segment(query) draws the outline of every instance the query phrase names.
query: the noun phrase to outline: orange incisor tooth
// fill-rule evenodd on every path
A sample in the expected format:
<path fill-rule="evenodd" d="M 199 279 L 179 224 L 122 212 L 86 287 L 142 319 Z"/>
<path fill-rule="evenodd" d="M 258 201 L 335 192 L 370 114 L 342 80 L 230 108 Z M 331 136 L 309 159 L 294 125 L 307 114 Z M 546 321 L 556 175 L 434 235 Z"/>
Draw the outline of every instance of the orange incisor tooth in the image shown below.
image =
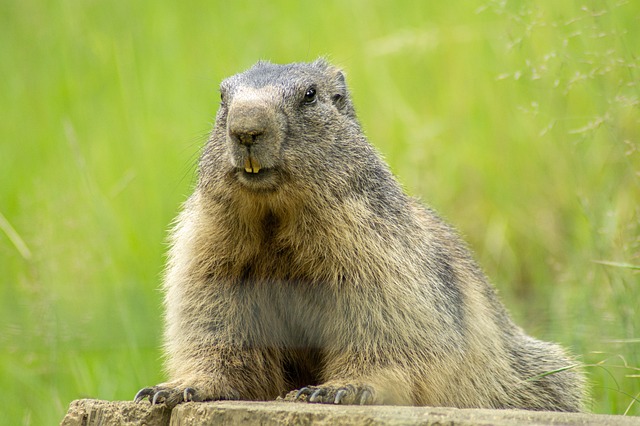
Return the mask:
<path fill-rule="evenodd" d="M 245 159 L 245 163 L 244 168 L 245 168 L 245 172 L 250 173 L 252 173 L 252 169 L 251 162 L 249 158 L 250 157 L 246 157 Z"/>
<path fill-rule="evenodd" d="M 254 174 L 259 172 L 261 166 L 259 162 L 256 157 L 250 156 L 249 157 L 252 171 Z"/>

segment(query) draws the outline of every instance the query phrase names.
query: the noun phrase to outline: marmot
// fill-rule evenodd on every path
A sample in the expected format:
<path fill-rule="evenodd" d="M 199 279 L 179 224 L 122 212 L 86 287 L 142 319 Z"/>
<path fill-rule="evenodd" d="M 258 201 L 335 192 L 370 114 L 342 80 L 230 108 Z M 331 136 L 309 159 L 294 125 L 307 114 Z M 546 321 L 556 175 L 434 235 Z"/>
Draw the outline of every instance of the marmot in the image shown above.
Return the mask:
<path fill-rule="evenodd" d="M 183 401 L 284 399 L 329 404 L 382 404 L 582 411 L 584 380 L 577 363 L 558 346 L 531 338 L 515 325 L 457 233 L 428 208 L 406 195 L 377 151 L 368 142 L 361 129 L 341 70 L 322 60 L 284 65 L 262 62 L 220 83 L 221 100 L 214 127 L 199 162 L 199 178 L 193 195 L 186 201 L 173 229 L 164 285 L 166 310 L 165 348 L 169 382 L 141 390 L 134 398 L 172 406 Z"/>

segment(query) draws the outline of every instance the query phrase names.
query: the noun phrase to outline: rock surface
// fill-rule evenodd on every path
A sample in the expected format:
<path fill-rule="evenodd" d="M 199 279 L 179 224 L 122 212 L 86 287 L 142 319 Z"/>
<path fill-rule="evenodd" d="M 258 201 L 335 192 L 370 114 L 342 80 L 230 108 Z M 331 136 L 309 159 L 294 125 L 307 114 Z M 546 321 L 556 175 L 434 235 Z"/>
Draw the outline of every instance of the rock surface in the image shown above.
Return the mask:
<path fill-rule="evenodd" d="M 387 406 L 334 406 L 304 403 L 227 401 L 182 404 L 170 411 L 162 405 L 151 406 L 147 401 L 140 403 L 83 399 L 73 401 L 61 425 L 65 426 L 130 425 L 232 425 L 337 425 L 449 425 L 453 426 L 482 425 L 599 425 L 640 426 L 640 417 L 634 417 L 511 410 L 465 409 L 425 407 Z"/>
<path fill-rule="evenodd" d="M 60 424 L 64 426 L 89 425 L 169 425 L 172 412 L 163 405 L 152 406 L 147 403 L 142 404 L 126 401 L 107 401 L 88 399 L 72 400 L 68 412 Z"/>

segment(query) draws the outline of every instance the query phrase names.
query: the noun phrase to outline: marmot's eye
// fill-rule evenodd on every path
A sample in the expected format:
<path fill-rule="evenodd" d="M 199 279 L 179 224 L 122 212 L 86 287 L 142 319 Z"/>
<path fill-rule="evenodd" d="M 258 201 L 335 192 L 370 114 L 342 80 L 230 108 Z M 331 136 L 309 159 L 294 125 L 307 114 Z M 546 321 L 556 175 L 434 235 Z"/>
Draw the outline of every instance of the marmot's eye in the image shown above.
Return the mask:
<path fill-rule="evenodd" d="M 309 87 L 305 93 L 304 98 L 304 102 L 308 104 L 310 104 L 315 103 L 316 99 L 316 89 L 312 86 L 313 87 Z"/>

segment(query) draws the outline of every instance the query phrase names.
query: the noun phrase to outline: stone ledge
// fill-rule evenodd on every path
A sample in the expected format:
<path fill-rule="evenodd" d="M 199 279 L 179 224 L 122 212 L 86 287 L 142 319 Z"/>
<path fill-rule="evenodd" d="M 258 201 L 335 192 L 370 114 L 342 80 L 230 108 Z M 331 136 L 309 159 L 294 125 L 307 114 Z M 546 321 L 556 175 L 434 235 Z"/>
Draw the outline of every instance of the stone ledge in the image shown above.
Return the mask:
<path fill-rule="evenodd" d="M 136 403 L 125 401 L 105 401 L 84 399 L 73 401 L 70 405 L 68 413 L 62 421 L 62 426 L 153 425 L 163 426 L 168 425 L 251 425 L 255 424 L 266 425 L 363 425 L 448 425 L 452 426 L 483 425 L 567 425 L 640 426 L 640 417 L 626 417 L 620 416 L 510 410 L 466 409 L 426 407 L 386 406 L 338 406 L 285 402 L 264 402 L 224 401 L 201 403 L 186 403 L 169 410 L 162 405 L 152 406 L 148 402 Z"/>

